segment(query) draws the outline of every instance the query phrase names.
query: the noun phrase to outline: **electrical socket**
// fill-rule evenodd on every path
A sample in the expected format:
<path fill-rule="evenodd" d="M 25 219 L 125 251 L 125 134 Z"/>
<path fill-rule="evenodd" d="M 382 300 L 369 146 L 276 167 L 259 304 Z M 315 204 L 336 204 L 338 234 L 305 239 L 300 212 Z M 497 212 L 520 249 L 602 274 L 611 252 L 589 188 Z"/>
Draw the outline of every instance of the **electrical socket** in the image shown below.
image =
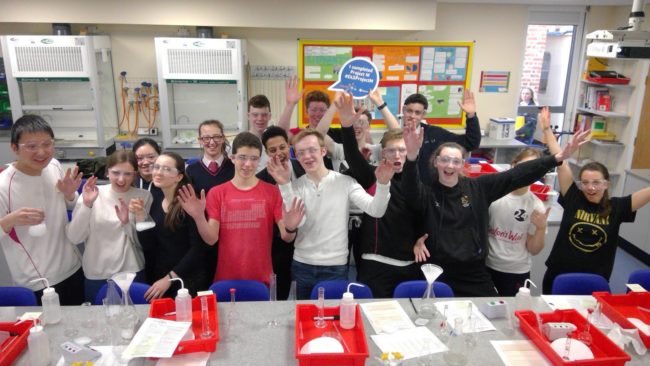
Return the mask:
<path fill-rule="evenodd" d="M 152 129 L 146 128 L 138 128 L 138 135 L 143 136 L 154 136 L 158 134 L 158 129 L 156 128 L 150 128 Z"/>

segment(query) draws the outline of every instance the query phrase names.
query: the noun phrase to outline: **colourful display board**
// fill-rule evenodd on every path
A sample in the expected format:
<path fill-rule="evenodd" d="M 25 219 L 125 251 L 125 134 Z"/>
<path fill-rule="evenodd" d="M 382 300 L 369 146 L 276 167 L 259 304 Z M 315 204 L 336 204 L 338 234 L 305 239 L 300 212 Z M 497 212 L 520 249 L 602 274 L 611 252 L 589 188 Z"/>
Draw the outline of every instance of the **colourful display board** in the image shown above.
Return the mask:
<path fill-rule="evenodd" d="M 352 57 L 366 57 L 376 65 L 380 74 L 379 90 L 392 113 L 396 115 L 400 113 L 405 97 L 416 92 L 423 94 L 430 102 L 425 118 L 428 123 L 449 127 L 463 127 L 465 123 L 465 116 L 458 105 L 465 89 L 469 88 L 469 75 L 473 50 L 473 42 L 409 42 L 387 41 L 343 41 L 299 40 L 299 74 L 301 81 L 301 86 L 306 93 L 312 90 L 321 90 L 333 97 L 333 92 L 326 89 L 337 81 L 339 69 Z M 378 128 L 384 127 L 381 113 L 371 106 L 370 111 L 374 118 L 371 125 Z M 299 106 L 298 125 L 304 127 L 307 123 L 307 116 L 301 100 Z M 335 119 L 334 124 L 339 122 Z"/>

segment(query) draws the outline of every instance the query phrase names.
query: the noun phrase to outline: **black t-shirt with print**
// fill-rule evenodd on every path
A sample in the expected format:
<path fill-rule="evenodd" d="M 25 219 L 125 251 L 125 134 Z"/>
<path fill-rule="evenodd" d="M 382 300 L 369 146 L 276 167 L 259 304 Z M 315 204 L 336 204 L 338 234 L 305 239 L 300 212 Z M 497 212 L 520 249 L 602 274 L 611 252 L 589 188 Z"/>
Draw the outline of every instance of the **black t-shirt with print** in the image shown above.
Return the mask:
<path fill-rule="evenodd" d="M 609 216 L 603 218 L 598 215 L 598 204 L 590 203 L 574 182 L 568 190 L 565 195 L 560 197 L 558 201 L 564 209 L 563 215 L 559 231 L 551 252 L 546 262 L 548 269 L 557 273 L 576 272 L 595 273 L 609 279 L 613 267 L 618 240 L 620 226 L 622 222 L 634 222 L 637 213 L 631 211 L 631 196 L 610 198 L 611 210 Z"/>

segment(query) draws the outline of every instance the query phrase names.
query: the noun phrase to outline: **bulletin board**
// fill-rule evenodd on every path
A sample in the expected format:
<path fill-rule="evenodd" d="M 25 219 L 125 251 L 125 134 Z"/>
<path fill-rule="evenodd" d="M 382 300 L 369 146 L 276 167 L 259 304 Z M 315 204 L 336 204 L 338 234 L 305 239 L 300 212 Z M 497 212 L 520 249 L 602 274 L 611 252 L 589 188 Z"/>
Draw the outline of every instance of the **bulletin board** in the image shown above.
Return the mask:
<path fill-rule="evenodd" d="M 326 93 L 333 99 L 335 93 L 327 88 L 338 80 L 338 71 L 348 59 L 355 57 L 367 57 L 378 67 L 380 75 L 379 89 L 390 111 L 395 115 L 399 114 L 404 101 L 409 95 L 417 92 L 424 95 L 430 101 L 425 117 L 426 123 L 452 128 L 465 127 L 465 116 L 457 102 L 461 100 L 465 89 L 469 87 L 474 42 L 414 42 L 392 41 L 347 41 L 299 40 L 299 72 L 301 87 L 305 95 L 312 90 L 320 90 Z M 373 117 L 371 128 L 385 128 L 381 113 L 370 103 L 368 107 Z M 305 128 L 308 120 L 303 98 L 299 103 L 298 125 Z M 336 117 L 332 125 L 338 124 Z"/>

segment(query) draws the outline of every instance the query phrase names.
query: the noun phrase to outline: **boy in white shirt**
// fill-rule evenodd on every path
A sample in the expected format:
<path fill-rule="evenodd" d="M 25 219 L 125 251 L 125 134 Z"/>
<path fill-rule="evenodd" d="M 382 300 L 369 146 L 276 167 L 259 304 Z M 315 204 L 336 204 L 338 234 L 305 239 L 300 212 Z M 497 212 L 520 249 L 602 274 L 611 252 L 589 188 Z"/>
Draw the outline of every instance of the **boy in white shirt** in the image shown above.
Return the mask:
<path fill-rule="evenodd" d="M 354 203 L 357 207 L 373 217 L 382 217 L 385 213 L 390 196 L 389 190 L 390 182 L 394 172 L 391 165 L 384 160 L 376 170 L 377 188 L 374 197 L 370 195 L 352 178 L 327 169 L 323 160 L 326 153 L 323 135 L 313 130 L 303 130 L 294 137 L 294 145 L 297 158 L 307 174 L 292 182 L 288 162 L 282 163 L 277 157 L 269 161 L 267 169 L 279 185 L 284 202 L 287 208 L 296 196 L 301 198 L 305 206 L 305 216 L 297 229 L 292 274 L 297 283 L 297 295 L 299 299 L 309 298 L 313 286 L 324 280 L 347 280 L 348 242 L 348 221 L 350 204 Z"/>
<path fill-rule="evenodd" d="M 11 130 L 11 147 L 18 159 L 0 174 L 0 211 L 5 214 L 0 220 L 0 244 L 7 260 L 13 281 L 16 285 L 29 288 L 34 291 L 39 302 L 45 285 L 44 281 L 31 282 L 39 278 L 47 278 L 51 286 L 55 286 L 62 305 L 80 305 L 84 300 L 84 280 L 79 253 L 74 245 L 66 236 L 65 229 L 68 224 L 67 210 L 74 207 L 82 175 L 77 168 L 64 172 L 60 163 L 54 157 L 54 138 L 53 129 L 38 115 L 25 115 L 15 122 Z"/>

